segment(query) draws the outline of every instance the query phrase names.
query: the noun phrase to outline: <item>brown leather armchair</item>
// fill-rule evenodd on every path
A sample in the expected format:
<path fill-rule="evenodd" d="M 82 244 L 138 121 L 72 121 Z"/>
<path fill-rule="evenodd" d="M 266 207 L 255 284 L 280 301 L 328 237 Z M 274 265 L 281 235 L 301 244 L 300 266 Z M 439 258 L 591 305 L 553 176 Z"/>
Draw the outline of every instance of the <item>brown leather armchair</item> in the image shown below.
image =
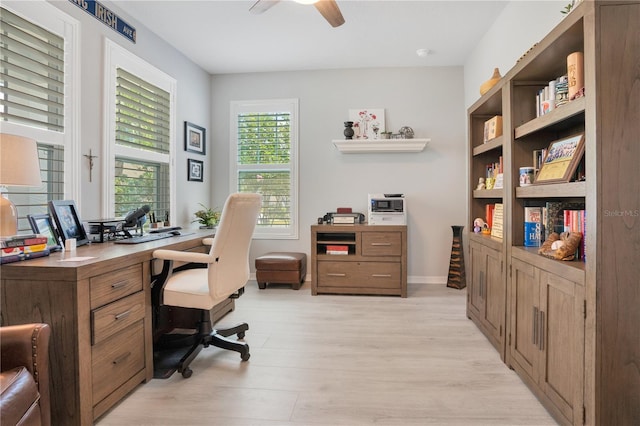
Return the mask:
<path fill-rule="evenodd" d="M 49 379 L 49 350 L 50 328 L 47 324 L 26 324 L 0 327 L 0 403 L 0 425 L 5 426 L 20 424 L 25 425 L 40 425 L 47 426 L 51 425 L 50 410 Z"/>

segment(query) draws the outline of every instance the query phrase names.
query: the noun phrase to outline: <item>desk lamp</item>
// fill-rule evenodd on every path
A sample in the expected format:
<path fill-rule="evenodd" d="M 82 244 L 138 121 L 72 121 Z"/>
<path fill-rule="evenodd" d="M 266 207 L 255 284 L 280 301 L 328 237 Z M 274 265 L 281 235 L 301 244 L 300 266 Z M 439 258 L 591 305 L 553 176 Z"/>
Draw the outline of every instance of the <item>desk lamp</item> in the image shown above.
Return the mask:
<path fill-rule="evenodd" d="M 15 135 L 0 133 L 0 186 L 41 186 L 40 169 L 36 141 L 26 137 Z M 16 235 L 18 218 L 16 206 L 3 194 L 0 197 L 0 236 L 4 237 Z"/>

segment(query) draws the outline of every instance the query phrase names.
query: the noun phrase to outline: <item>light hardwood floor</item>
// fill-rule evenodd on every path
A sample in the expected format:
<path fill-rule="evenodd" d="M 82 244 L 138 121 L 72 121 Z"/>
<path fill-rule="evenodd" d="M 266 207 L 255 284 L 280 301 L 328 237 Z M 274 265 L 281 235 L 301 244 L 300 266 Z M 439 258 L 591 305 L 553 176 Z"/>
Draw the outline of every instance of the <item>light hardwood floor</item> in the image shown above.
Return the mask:
<path fill-rule="evenodd" d="M 141 386 L 99 420 L 98 425 L 357 425 L 380 424 L 403 425 L 557 425 L 552 418 L 518 377 L 500 359 L 498 354 L 465 314 L 466 292 L 448 288 L 444 285 L 409 285 L 409 298 L 329 295 L 311 296 L 309 282 L 296 292 L 288 286 L 271 286 L 258 291 L 256 281 L 250 281 L 245 294 L 236 301 L 236 310 L 221 320 L 220 327 L 247 320 L 250 326 L 245 339 L 251 346 L 251 359 L 243 364 L 238 354 L 211 347 L 203 350 L 192 364 L 193 376 L 185 380 L 179 373 L 166 380 L 154 380 Z"/>

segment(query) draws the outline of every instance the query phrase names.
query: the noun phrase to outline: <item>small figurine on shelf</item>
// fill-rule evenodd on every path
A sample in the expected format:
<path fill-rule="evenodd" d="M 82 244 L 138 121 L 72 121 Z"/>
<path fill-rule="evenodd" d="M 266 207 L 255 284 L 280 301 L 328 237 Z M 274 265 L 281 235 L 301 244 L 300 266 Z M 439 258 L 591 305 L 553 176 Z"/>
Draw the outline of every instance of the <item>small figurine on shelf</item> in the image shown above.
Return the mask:
<path fill-rule="evenodd" d="M 484 190 L 485 188 L 485 179 L 482 177 L 480 177 L 478 181 L 478 186 L 477 184 L 476 190 Z"/>
<path fill-rule="evenodd" d="M 491 233 L 491 231 L 487 223 L 485 223 L 482 228 L 481 234 L 486 235 L 490 235 Z"/>
<path fill-rule="evenodd" d="M 474 233 L 480 233 L 482 229 L 485 224 L 484 220 L 480 218 L 476 218 L 473 223 L 474 227 L 473 229 Z"/>

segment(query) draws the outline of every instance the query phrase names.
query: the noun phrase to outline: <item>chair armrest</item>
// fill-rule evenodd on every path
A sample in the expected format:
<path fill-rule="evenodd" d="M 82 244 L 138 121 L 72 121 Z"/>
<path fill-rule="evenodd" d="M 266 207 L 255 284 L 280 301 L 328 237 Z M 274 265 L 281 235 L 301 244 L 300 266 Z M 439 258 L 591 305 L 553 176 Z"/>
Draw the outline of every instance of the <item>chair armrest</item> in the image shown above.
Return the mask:
<path fill-rule="evenodd" d="M 213 237 L 206 237 L 208 238 L 204 238 L 202 241 L 203 244 L 206 245 L 210 246 L 213 245 L 214 239 Z"/>
<path fill-rule="evenodd" d="M 167 250 L 162 249 L 153 251 L 153 257 L 158 259 L 178 261 L 186 262 L 191 263 L 211 263 L 211 257 L 206 253 L 202 253 L 181 251 Z"/>
<path fill-rule="evenodd" d="M 40 394 L 40 401 L 43 425 L 50 425 L 49 361 L 49 344 L 51 329 L 48 324 L 40 323 L 29 324 L 15 325 L 0 327 L 0 357 L 2 361 L 2 371 L 22 366 L 26 367 L 33 376 Z"/>

